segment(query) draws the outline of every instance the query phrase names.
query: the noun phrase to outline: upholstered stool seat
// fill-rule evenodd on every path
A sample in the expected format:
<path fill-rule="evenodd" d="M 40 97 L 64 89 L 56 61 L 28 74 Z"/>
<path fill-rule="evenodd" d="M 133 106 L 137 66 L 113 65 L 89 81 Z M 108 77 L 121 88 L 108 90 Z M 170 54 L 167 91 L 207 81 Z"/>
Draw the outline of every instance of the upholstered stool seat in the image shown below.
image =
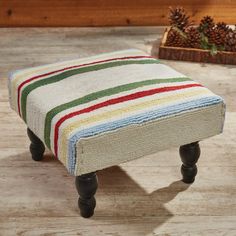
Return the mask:
<path fill-rule="evenodd" d="M 45 144 L 63 164 L 71 175 L 78 176 L 78 189 L 82 183 L 91 181 L 96 191 L 96 180 L 95 171 L 163 150 L 173 146 L 183 146 L 182 156 L 186 156 L 185 149 L 195 150 L 196 157 L 194 161 L 184 162 L 186 168 L 182 167 L 182 172 L 188 171 L 185 182 L 193 182 L 196 173 L 195 164 L 199 156 L 200 152 L 197 142 L 204 139 L 222 132 L 224 117 L 224 103 L 222 99 L 203 86 L 139 50 L 125 50 L 86 58 L 56 63 L 17 71 L 11 74 L 9 80 L 10 106 L 18 113 L 28 126 L 28 131 L 31 141 L 31 152 L 34 160 L 41 160 Z M 89 196 L 81 196 L 80 205 L 82 215 L 86 217 L 91 215 L 95 206 L 95 200 L 93 200 L 89 210 L 82 207 L 86 199 L 94 199 L 93 194 Z M 194 169 L 189 171 L 188 167 Z"/>

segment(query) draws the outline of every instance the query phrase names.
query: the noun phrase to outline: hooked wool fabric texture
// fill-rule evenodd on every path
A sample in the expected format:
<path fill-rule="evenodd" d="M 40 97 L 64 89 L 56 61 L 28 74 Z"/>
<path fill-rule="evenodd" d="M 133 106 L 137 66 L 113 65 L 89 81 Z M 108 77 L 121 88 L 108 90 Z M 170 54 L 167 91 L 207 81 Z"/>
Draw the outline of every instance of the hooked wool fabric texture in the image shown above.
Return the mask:
<path fill-rule="evenodd" d="M 11 107 L 15 110 L 28 126 L 46 145 L 65 166 L 70 174 L 77 175 L 83 174 L 150 154 L 173 145 L 181 145 L 209 137 L 221 133 L 224 120 L 224 103 L 222 99 L 203 86 L 139 50 L 131 49 L 96 56 L 51 64 L 15 71 L 9 77 L 9 94 Z M 160 127 L 166 127 L 165 131 Z M 154 129 L 157 133 L 152 133 Z"/>

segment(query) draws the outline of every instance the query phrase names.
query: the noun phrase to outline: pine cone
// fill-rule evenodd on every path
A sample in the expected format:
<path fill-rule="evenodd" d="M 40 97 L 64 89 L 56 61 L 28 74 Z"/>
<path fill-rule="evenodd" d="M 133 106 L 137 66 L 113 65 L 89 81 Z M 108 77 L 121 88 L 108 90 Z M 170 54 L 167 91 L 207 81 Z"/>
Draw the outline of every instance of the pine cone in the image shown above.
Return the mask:
<path fill-rule="evenodd" d="M 214 44 L 219 47 L 220 46 L 224 46 L 226 38 L 227 32 L 224 30 L 216 27 L 216 28 L 213 29 L 209 31 L 209 33 L 208 40 L 209 44 Z"/>
<path fill-rule="evenodd" d="M 179 7 L 175 8 L 170 8 L 169 19 L 170 25 L 176 27 L 181 30 L 184 31 L 184 30 L 188 25 L 189 27 L 189 16 L 187 16 L 185 11 L 182 7 Z"/>
<path fill-rule="evenodd" d="M 236 32 L 230 32 L 226 35 L 225 42 L 225 51 L 227 51 L 236 52 Z"/>
<path fill-rule="evenodd" d="M 201 48 L 201 36 L 197 28 L 193 27 L 190 27 L 186 29 L 186 34 L 187 38 L 186 41 L 186 45 L 187 47 L 196 48 Z"/>
<path fill-rule="evenodd" d="M 228 32 L 232 32 L 232 29 L 227 25 L 225 24 L 227 23 L 222 22 L 218 22 L 216 25 L 216 27 L 217 29 L 222 30 L 228 33 Z"/>
<path fill-rule="evenodd" d="M 207 28 L 213 28 L 215 26 L 214 19 L 210 16 L 204 16 L 201 21 L 199 26 L 201 27 L 201 25 L 204 29 L 204 27 Z"/>
<path fill-rule="evenodd" d="M 203 17 L 200 23 L 198 28 L 199 32 L 203 33 L 204 35 L 208 37 L 210 36 L 210 32 L 214 27 L 215 26 L 214 19 L 210 16 L 207 16 Z"/>
<path fill-rule="evenodd" d="M 169 33 L 168 31 L 167 40 L 166 38 L 165 46 L 178 47 L 185 47 L 186 45 L 186 41 L 185 39 L 180 33 L 173 29 L 170 29 Z"/>

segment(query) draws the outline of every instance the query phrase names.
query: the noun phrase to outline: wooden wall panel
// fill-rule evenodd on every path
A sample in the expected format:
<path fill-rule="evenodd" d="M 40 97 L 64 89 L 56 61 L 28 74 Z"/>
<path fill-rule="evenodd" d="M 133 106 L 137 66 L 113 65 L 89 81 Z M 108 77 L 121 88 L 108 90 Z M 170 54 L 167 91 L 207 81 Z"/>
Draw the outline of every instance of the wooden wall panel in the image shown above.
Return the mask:
<path fill-rule="evenodd" d="M 204 15 L 208 14 L 213 16 L 218 21 L 225 21 L 229 24 L 236 24 L 236 1 L 234 0 L 178 0 L 0 0 L 0 26 L 4 27 L 27 26 L 114 26 L 137 25 L 167 25 L 168 23 L 167 15 L 169 6 L 182 5 L 191 14 L 196 22 Z"/>

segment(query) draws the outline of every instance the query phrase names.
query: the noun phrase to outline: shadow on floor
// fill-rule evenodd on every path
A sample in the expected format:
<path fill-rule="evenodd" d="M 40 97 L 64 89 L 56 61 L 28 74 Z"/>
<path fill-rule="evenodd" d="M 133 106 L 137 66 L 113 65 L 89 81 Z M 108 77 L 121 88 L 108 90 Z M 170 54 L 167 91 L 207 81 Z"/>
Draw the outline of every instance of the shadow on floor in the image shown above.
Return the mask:
<path fill-rule="evenodd" d="M 11 156 L 0 160 L 0 168 L 3 163 L 9 167 L 2 170 L 7 171 L 7 175 L 3 173 L 2 178 L 8 180 L 1 183 L 0 186 L 3 191 L 2 199 L 17 199 L 17 195 L 26 200 L 21 202 L 16 210 L 14 204 L 11 206 L 7 202 L 6 215 L 9 208 L 14 216 L 23 215 L 30 217 L 35 215 L 40 216 L 63 217 L 69 216 L 78 218 L 79 221 L 83 220 L 79 215 L 79 211 L 77 207 L 77 196 L 74 184 L 74 178 L 68 175 L 64 167 L 51 154 L 46 154 L 42 162 L 35 162 L 31 160 L 29 153 L 23 153 L 16 156 Z M 130 231 L 141 232 L 136 235 L 145 235 L 152 232 L 173 216 L 173 215 L 164 205 L 171 201 L 181 192 L 185 191 L 189 186 L 179 181 L 175 181 L 168 186 L 157 190 L 151 193 L 148 193 L 120 167 L 115 166 L 97 172 L 98 177 L 99 187 L 96 195 L 97 203 L 95 214 L 88 222 L 93 220 L 97 224 L 111 224 L 117 227 L 127 228 L 127 236 Z M 152 184 L 153 179 L 148 183 L 149 180 L 146 176 L 145 185 L 147 186 Z"/>
<path fill-rule="evenodd" d="M 157 228 L 174 215 L 165 207 L 165 204 L 172 200 L 181 192 L 187 190 L 190 185 L 185 184 L 180 180 L 172 183 L 168 186 L 157 190 L 149 194 L 141 187 L 123 170 L 119 166 L 114 166 L 98 172 L 99 189 L 97 193 L 97 208 L 93 220 L 100 220 L 101 217 L 103 222 L 110 219 L 112 217 L 118 217 L 123 224 L 128 224 L 129 226 L 134 223 L 134 227 L 139 227 L 141 232 L 149 233 L 153 231 L 153 229 Z M 151 219 L 147 225 L 147 219 L 142 225 L 142 218 L 145 217 Z M 132 217 L 132 222 L 128 219 Z"/>

